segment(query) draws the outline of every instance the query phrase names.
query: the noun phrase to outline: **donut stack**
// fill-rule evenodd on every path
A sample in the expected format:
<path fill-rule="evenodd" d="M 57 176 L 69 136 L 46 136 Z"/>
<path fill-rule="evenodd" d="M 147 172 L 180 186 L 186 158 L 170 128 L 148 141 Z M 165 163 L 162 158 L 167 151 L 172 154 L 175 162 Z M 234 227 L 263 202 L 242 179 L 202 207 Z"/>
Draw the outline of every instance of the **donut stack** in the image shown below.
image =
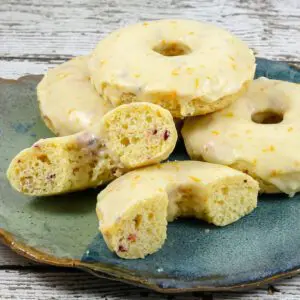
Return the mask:
<path fill-rule="evenodd" d="M 8 178 L 15 189 L 26 194 L 43 196 L 64 193 L 97 186 L 113 180 L 99 195 L 96 211 L 100 222 L 98 226 L 109 248 L 122 258 L 141 258 L 158 250 L 166 239 L 167 223 L 179 217 L 195 217 L 220 226 L 228 225 L 249 213 L 257 206 L 257 194 L 283 192 L 291 196 L 300 190 L 300 152 L 296 150 L 300 145 L 299 139 L 300 125 L 295 121 L 300 111 L 300 85 L 261 78 L 253 81 L 255 70 L 255 57 L 246 44 L 225 30 L 209 24 L 188 20 L 161 20 L 132 25 L 114 32 L 99 42 L 90 55 L 75 58 L 49 71 L 38 85 L 37 92 L 41 115 L 45 123 L 58 137 L 39 141 L 31 147 L 20 152 L 13 160 L 8 170 Z M 159 163 L 170 156 L 178 139 L 175 124 L 183 119 L 182 135 L 189 155 L 194 161 Z"/>

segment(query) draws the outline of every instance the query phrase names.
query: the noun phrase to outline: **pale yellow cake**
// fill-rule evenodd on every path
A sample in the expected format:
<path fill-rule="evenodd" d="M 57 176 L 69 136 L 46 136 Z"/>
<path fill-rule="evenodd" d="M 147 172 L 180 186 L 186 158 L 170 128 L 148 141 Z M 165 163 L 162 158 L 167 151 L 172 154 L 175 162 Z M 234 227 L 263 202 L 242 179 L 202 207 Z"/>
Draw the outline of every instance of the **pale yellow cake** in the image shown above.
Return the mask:
<path fill-rule="evenodd" d="M 98 93 L 115 106 L 125 103 L 143 101 L 151 102 L 161 105 L 172 113 L 173 117 L 182 118 L 188 116 L 207 114 L 227 106 L 246 90 L 248 84 L 253 78 L 255 70 L 255 59 L 253 53 L 244 42 L 225 30 L 210 24 L 189 20 L 160 20 L 132 25 L 114 32 L 99 42 L 96 48 L 92 53 L 88 64 L 92 81 Z"/>
<path fill-rule="evenodd" d="M 206 116 L 186 119 L 182 133 L 188 153 L 192 159 L 227 165 L 242 171 L 254 177 L 260 184 L 260 193 L 274 193 L 283 192 L 291 196 L 300 191 L 300 124 L 299 120 L 300 110 L 300 84 L 259 78 L 251 83 L 248 92 L 227 108 Z"/>
<path fill-rule="evenodd" d="M 164 243 L 167 235 L 167 223 L 179 217 L 195 217 L 220 226 L 224 226 L 236 221 L 253 210 L 257 205 L 258 183 L 248 175 L 225 166 L 195 161 L 180 161 L 161 164 L 140 169 L 127 173 L 111 183 L 99 194 L 96 210 L 99 220 L 99 228 L 110 250 L 115 252 L 120 257 L 129 259 L 142 258 L 160 249 Z"/>
<path fill-rule="evenodd" d="M 123 105 L 107 113 L 98 124 L 85 131 L 69 136 L 44 139 L 37 142 L 31 147 L 20 152 L 12 161 L 7 172 L 7 176 L 12 186 L 18 191 L 29 195 L 42 196 L 59 194 L 98 186 L 109 181 L 134 168 L 157 163 L 167 158 L 174 149 L 177 139 L 177 132 L 171 114 L 163 108 L 157 105 L 149 103 L 134 103 Z"/>
<path fill-rule="evenodd" d="M 90 80 L 90 77 L 87 65 L 88 56 L 81 56 L 72 59 L 48 71 L 40 82 L 37 87 L 37 93 L 41 115 L 47 127 L 57 135 L 62 136 L 70 135 L 79 132 L 88 128 L 95 124 L 97 124 L 104 114 L 114 107 L 109 102 L 104 100 L 96 91 Z"/>

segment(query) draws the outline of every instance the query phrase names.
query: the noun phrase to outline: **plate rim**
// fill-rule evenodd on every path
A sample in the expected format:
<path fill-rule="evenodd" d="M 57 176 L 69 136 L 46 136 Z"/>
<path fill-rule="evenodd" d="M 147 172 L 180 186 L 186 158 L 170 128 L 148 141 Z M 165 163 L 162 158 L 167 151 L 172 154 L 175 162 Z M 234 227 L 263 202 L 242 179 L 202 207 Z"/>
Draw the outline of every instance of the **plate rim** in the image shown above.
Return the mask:
<path fill-rule="evenodd" d="M 126 272 L 109 269 L 106 271 L 104 266 L 100 263 L 96 264 L 83 262 L 78 259 L 58 258 L 45 252 L 38 250 L 19 241 L 9 232 L 1 228 L 0 229 L 0 242 L 19 255 L 36 262 L 54 266 L 72 268 L 82 270 L 91 274 L 97 277 L 121 282 L 141 287 L 150 289 L 157 292 L 175 294 L 191 292 L 230 292 L 244 290 L 248 290 L 260 287 L 260 286 L 271 283 L 277 280 L 282 279 L 300 274 L 300 266 L 295 269 L 285 271 L 269 276 L 267 276 L 259 280 L 225 286 L 213 286 L 199 285 L 190 288 L 178 287 L 179 288 L 174 287 L 170 288 L 161 286 L 156 278 L 151 278 L 152 283 L 149 278 L 147 278 L 129 275 Z M 195 280 L 193 281 L 189 281 L 189 283 L 198 282 Z M 165 281 L 169 279 L 161 279 Z"/>
<path fill-rule="evenodd" d="M 190 292 L 207 292 L 236 291 L 257 288 L 263 285 L 282 279 L 300 274 L 300 266 L 289 270 L 280 272 L 271 276 L 267 276 L 261 279 L 237 284 L 222 286 L 217 286 L 197 285 L 194 287 L 165 287 L 159 283 L 157 278 L 152 278 L 136 276 L 127 274 L 124 270 L 119 270 L 107 268 L 101 263 L 96 264 L 84 262 L 78 259 L 60 258 L 54 256 L 18 241 L 16 237 L 11 233 L 0 227 L 0 242 L 19 255 L 36 262 L 53 266 L 79 269 L 101 278 L 118 281 L 137 286 L 150 289 L 162 293 L 171 293 L 176 294 Z M 0 77 L 0 82 L 15 83 L 33 79 L 41 79 L 44 74 L 28 74 L 15 79 L 9 79 Z M 300 71 L 300 67 L 292 63 L 279 60 L 271 60 L 259 57 L 255 57 L 258 59 L 278 63 L 283 63 L 299 71 Z M 167 282 L 169 280 L 173 280 L 175 279 L 160 278 L 159 280 Z M 197 284 L 197 280 L 188 281 L 188 282 Z"/>

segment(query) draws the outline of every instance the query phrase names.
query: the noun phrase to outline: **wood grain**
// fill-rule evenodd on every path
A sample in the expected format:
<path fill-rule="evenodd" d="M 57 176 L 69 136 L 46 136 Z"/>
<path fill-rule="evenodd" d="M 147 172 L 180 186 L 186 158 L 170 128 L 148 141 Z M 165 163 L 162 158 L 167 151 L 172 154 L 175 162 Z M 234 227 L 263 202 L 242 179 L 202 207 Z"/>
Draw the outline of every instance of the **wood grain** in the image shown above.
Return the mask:
<path fill-rule="evenodd" d="M 224 27 L 231 31 L 243 39 L 256 51 L 257 55 L 267 58 L 281 60 L 300 61 L 300 49 L 298 41 L 300 40 L 300 0 L 268 0 L 264 1 L 258 0 L 249 1 L 239 0 L 147 0 L 143 1 L 133 0 L 94 0 L 86 1 L 78 0 L 66 1 L 54 0 L 42 3 L 38 0 L 3 0 L 1 5 L 0 42 L 0 56 L 9 58 L 16 57 L 25 58 L 43 56 L 72 56 L 89 53 L 97 42 L 111 31 L 130 23 L 154 19 L 169 18 L 188 18 L 211 22 Z"/>
<path fill-rule="evenodd" d="M 21 266 L 27 266 L 36 265 L 36 263 L 20 256 L 15 253 L 8 248 L 8 247 L 1 244 L 0 245 L 0 268 L 12 267 Z"/>
<path fill-rule="evenodd" d="M 75 270 L 50 267 L 30 261 L 17 255 L 4 246 L 0 244 L 0 299 L 9 299 L 13 295 L 18 299 L 57 299 L 62 296 L 65 299 L 105 299 L 109 300 L 126 299 L 155 299 L 192 300 L 201 299 L 205 300 L 240 299 L 250 300 L 255 299 L 277 300 L 282 299 L 292 300 L 299 299 L 300 288 L 299 285 L 299 277 L 284 280 L 273 285 L 269 285 L 256 290 L 247 292 L 229 293 L 192 293 L 180 295 L 166 296 L 144 289 L 135 287 L 125 284 L 97 278 L 91 275 Z"/>
<path fill-rule="evenodd" d="M 1 299 L 11 299 L 12 294 L 17 299 L 41 299 L 45 300 L 52 299 L 105 299 L 109 300 L 126 299 L 140 299 L 195 300 L 201 300 L 242 299 L 247 300 L 254 299 L 277 300 L 287 299 L 288 300 L 296 299 L 299 292 L 296 278 L 283 282 L 274 287 L 259 289 L 250 292 L 228 293 L 192 293 L 177 295 L 163 295 L 142 288 L 138 288 L 121 283 L 97 278 L 85 273 L 78 271 L 72 271 L 64 269 L 26 268 L 22 270 L 0 270 L 0 281 Z"/>

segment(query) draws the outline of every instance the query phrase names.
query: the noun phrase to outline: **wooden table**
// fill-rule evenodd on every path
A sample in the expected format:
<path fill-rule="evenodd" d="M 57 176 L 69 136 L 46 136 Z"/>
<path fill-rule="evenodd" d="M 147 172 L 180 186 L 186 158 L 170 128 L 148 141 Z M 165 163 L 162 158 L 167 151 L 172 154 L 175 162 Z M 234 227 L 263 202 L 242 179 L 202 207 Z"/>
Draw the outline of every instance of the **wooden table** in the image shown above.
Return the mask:
<path fill-rule="evenodd" d="M 205 0 L 201 1 L 190 0 L 64 0 L 42 1 L 38 0 L 1 0 L 0 35 L 0 77 L 15 78 L 24 74 L 39 74 L 45 72 L 48 68 L 64 61 L 73 56 L 88 53 L 107 33 L 128 23 L 163 18 L 190 18 L 212 22 L 227 28 L 247 42 L 255 51 L 257 56 L 290 62 L 300 66 L 300 0 Z M 37 264 L 17 256 L 4 246 L 0 246 L 0 299 L 132 299 L 207 299 L 300 299 L 300 276 L 285 280 L 250 292 L 228 293 L 197 293 L 175 296 L 162 295 L 120 283 L 100 279 L 76 270 L 62 269 Z"/>

